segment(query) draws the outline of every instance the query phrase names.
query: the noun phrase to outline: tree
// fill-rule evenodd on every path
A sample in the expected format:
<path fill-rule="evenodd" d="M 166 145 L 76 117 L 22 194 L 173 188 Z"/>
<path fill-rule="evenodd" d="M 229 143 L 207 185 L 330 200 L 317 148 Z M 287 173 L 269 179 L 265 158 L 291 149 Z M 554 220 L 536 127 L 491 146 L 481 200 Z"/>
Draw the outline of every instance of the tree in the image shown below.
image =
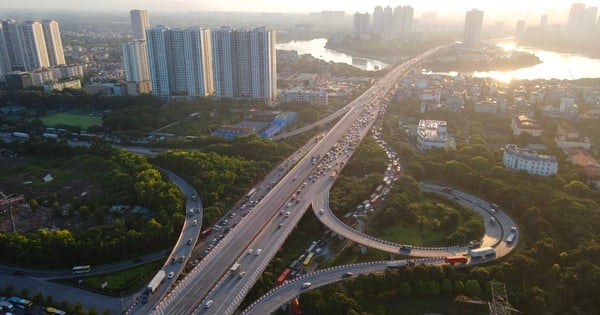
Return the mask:
<path fill-rule="evenodd" d="M 440 286 L 440 290 L 442 294 L 449 294 L 453 292 L 453 288 L 452 283 L 449 279 L 445 278 L 441 280 Z"/>
<path fill-rule="evenodd" d="M 464 291 L 465 287 L 464 283 L 460 280 L 455 280 L 453 283 L 453 289 L 455 293 L 462 293 Z"/>
<path fill-rule="evenodd" d="M 481 294 L 482 290 L 477 280 L 469 279 L 465 284 L 464 293 L 467 295 L 472 297 Z"/>
<path fill-rule="evenodd" d="M 426 283 L 427 291 L 428 295 L 434 296 L 439 295 L 440 291 L 440 283 L 434 280 L 431 280 Z"/>
<path fill-rule="evenodd" d="M 398 292 L 401 297 L 407 297 L 411 295 L 412 293 L 412 288 L 408 282 L 404 281 L 403 281 L 398 284 Z"/>

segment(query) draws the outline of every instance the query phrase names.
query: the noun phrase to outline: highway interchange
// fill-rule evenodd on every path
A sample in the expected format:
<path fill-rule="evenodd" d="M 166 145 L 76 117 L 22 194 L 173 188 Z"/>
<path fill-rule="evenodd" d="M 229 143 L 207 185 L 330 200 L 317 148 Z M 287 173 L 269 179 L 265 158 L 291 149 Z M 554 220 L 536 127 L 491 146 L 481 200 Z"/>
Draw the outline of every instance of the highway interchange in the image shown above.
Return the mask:
<path fill-rule="evenodd" d="M 322 158 L 352 130 L 354 139 L 350 148 L 354 149 L 369 130 L 400 76 L 439 49 L 429 51 L 395 68 L 362 95 L 332 116 L 344 115 L 320 140 L 309 143 L 294 154 L 278 170 L 274 170 L 264 179 L 256 196 L 263 199 L 252 208 L 248 207 L 245 217 L 239 216 L 236 226 L 180 281 L 176 281 L 186 263 L 171 263 L 172 258 L 184 257 L 185 261 L 191 256 L 192 250 L 199 237 L 202 223 L 202 206 L 195 190 L 172 173 L 168 176 L 187 194 L 186 217 L 190 208 L 194 209 L 194 215 L 187 218 L 178 241 L 163 268 L 167 273 L 174 272 L 174 277 L 166 279 L 147 304 L 138 303 L 137 299 L 133 300 L 127 313 L 146 314 L 232 314 L 237 308 L 307 210 L 311 206 L 322 223 L 338 234 L 357 243 L 392 253 L 399 253 L 401 245 L 379 240 L 361 233 L 347 226 L 334 216 L 328 205 L 328 193 L 335 179 L 328 175 L 320 176 L 313 181 L 309 180 L 316 168 L 310 160 L 314 155 Z M 375 262 L 357 265 L 343 266 L 309 274 L 286 284 L 262 298 L 245 312 L 255 314 L 262 314 L 271 312 L 303 291 L 299 284 L 307 280 L 313 284 L 310 289 L 341 280 L 345 272 L 366 273 L 385 270 L 388 262 Z M 495 246 L 498 257 L 505 255 L 513 248 L 502 241 L 505 227 L 515 226 L 514 222 L 502 212 L 490 213 L 488 202 L 458 191 L 453 191 L 451 195 L 461 204 L 469 206 L 483 215 L 486 222 L 492 214 L 500 224 L 493 226 L 486 225 L 486 233 L 483 246 Z M 444 262 L 442 256 L 466 253 L 467 247 L 455 247 L 432 249 L 411 247 L 410 255 L 424 257 L 423 262 L 439 264 Z M 229 268 L 236 262 L 240 263 L 246 274 L 242 277 L 228 274 Z M 432 184 L 422 184 L 423 190 L 445 194 L 440 187 Z M 290 197 L 298 192 L 297 201 L 291 202 Z M 322 208 L 326 210 L 321 213 L 316 210 Z M 210 300 L 210 308 L 205 307 Z M 257 255 L 256 249 L 262 249 Z"/>
<path fill-rule="evenodd" d="M 315 197 L 328 191 L 333 180 L 325 175 L 306 187 L 301 186 L 316 168 L 311 161 L 312 156 L 323 157 L 350 129 L 360 133 L 356 140 L 362 139 L 376 118 L 380 105 L 389 94 L 399 76 L 435 51 L 429 51 L 418 58 L 398 67 L 349 105 L 350 108 L 340 120 L 281 180 L 258 204 L 239 226 L 223 239 L 219 244 L 170 295 L 155 307 L 155 314 L 191 313 L 200 314 L 232 314 L 237 308 L 269 263 Z M 438 257 L 465 251 L 467 248 L 454 248 L 450 251 L 431 250 L 423 248 L 414 250 L 411 254 Z M 228 273 L 229 268 L 238 261 L 247 272 L 243 277 L 233 276 Z M 300 202 L 288 207 L 289 198 L 301 189 Z M 366 245 L 372 245 L 373 239 L 363 236 L 358 240 Z M 289 212 L 289 216 L 279 214 L 282 210 Z M 258 248 L 262 249 L 260 254 L 253 253 Z M 306 196 L 310 196 L 312 200 L 301 199 Z M 399 252 L 396 244 L 393 251 Z M 283 228 L 279 228 L 279 224 L 283 224 Z"/>

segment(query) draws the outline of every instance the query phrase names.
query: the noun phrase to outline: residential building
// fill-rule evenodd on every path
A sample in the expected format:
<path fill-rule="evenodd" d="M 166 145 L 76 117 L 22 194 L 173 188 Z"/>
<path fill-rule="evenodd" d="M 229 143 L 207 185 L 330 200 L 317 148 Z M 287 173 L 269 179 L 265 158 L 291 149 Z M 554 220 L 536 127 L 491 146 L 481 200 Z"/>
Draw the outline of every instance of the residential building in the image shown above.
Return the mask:
<path fill-rule="evenodd" d="M 522 133 L 528 133 L 534 136 L 540 136 L 544 130 L 540 126 L 536 121 L 524 115 L 520 115 L 512 119 L 511 128 L 514 136 L 518 136 Z"/>
<path fill-rule="evenodd" d="M 517 170 L 523 170 L 531 174 L 536 175 L 547 176 L 557 174 L 558 168 L 558 163 L 556 157 L 547 155 L 540 155 L 535 151 L 530 149 L 520 148 L 514 144 L 507 144 L 505 147 L 503 157 L 503 163 L 506 168 Z"/>
<path fill-rule="evenodd" d="M 51 66 L 64 65 L 65 63 L 64 51 L 62 45 L 58 23 L 53 20 L 33 21 L 27 21 L 21 22 L 10 19 L 2 20 L 0 31 L 0 73 L 6 73 L 12 71 L 31 71 L 35 69 L 46 68 Z"/>
<path fill-rule="evenodd" d="M 64 51 L 61 38 L 59 26 L 57 21 L 53 20 L 42 20 L 41 22 L 50 66 L 62 65 L 66 64 L 64 55 Z"/>
<path fill-rule="evenodd" d="M 463 39 L 463 44 L 468 46 L 472 46 L 478 43 L 480 39 L 484 12 L 476 9 L 467 12 L 466 14 Z"/>
<path fill-rule="evenodd" d="M 405 37 L 412 32 L 414 16 L 414 8 L 410 6 L 398 6 L 394 8 L 393 18 L 394 22 L 393 21 L 395 31 L 394 31 L 396 38 L 401 38 Z"/>
<path fill-rule="evenodd" d="M 173 29 L 163 26 L 147 29 L 147 49 L 151 82 L 153 94 L 166 100 L 173 96 L 196 97 L 214 95 L 212 68 L 211 43 L 211 35 L 210 31 L 195 27 L 183 29 Z"/>
<path fill-rule="evenodd" d="M 382 20 L 382 31 L 381 36 L 383 40 L 391 40 L 395 38 L 395 34 L 394 19 L 393 10 L 390 6 L 386 6 L 383 13 Z"/>
<path fill-rule="evenodd" d="M 417 129 L 417 148 L 420 150 L 425 150 L 433 148 L 445 148 L 449 146 L 449 141 L 447 131 L 447 121 L 427 120 L 420 120 Z"/>
<path fill-rule="evenodd" d="M 48 52 L 44 36 L 44 32 L 41 23 L 37 21 L 26 21 L 21 23 L 22 46 L 23 45 L 22 51 L 24 55 L 25 67 L 26 71 L 50 66 L 48 55 Z"/>
<path fill-rule="evenodd" d="M 373 17 L 373 22 L 372 33 L 379 36 L 382 34 L 383 30 L 383 8 L 379 5 L 374 8 Z"/>
<path fill-rule="evenodd" d="M 353 38 L 357 39 L 366 40 L 370 38 L 370 13 L 363 13 L 355 12 L 353 20 Z"/>
<path fill-rule="evenodd" d="M 275 43 L 276 39 L 276 32 L 263 27 L 250 30 L 237 30 L 227 27 L 222 28 L 211 31 L 212 43 L 212 53 L 215 96 L 224 97 L 262 99 L 269 102 L 275 99 L 277 90 L 276 57 Z"/>
<path fill-rule="evenodd" d="M 130 10 L 130 19 L 132 30 L 134 40 L 146 40 L 146 31 L 150 26 L 147 10 Z"/>
<path fill-rule="evenodd" d="M 123 55 L 123 62 L 128 89 L 127 90 L 129 95 L 138 95 L 142 93 L 147 93 L 151 91 L 150 71 L 148 61 L 147 44 L 145 40 L 137 40 L 132 42 L 122 45 Z"/>
<path fill-rule="evenodd" d="M 148 61 L 150 72 L 150 76 L 152 84 L 152 94 L 163 99 L 168 99 L 171 95 L 169 83 L 168 51 L 167 34 L 169 28 L 164 26 L 158 26 L 147 30 L 146 31 Z"/>

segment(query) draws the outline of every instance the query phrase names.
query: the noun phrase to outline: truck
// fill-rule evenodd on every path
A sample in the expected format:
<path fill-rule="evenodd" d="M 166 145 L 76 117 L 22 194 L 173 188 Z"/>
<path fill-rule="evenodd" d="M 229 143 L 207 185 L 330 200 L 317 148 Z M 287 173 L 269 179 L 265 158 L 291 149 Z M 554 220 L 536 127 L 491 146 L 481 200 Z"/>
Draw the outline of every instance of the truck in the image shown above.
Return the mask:
<path fill-rule="evenodd" d="M 446 257 L 445 258 L 445 262 L 448 264 L 453 264 L 458 263 L 462 264 L 467 263 L 468 259 L 467 257 L 461 256 L 448 256 Z"/>
<path fill-rule="evenodd" d="M 146 287 L 142 295 L 142 302 L 146 303 L 147 302 L 149 297 L 154 293 L 160 284 L 161 284 L 165 277 L 165 271 L 163 270 L 159 270 Z"/>
<path fill-rule="evenodd" d="M 234 276 L 240 273 L 242 269 L 240 263 L 234 263 L 230 269 L 230 275 L 233 276 Z"/>
<path fill-rule="evenodd" d="M 312 165 L 316 165 L 318 160 L 320 156 L 318 153 L 317 155 L 315 155 L 311 157 L 311 161 Z"/>

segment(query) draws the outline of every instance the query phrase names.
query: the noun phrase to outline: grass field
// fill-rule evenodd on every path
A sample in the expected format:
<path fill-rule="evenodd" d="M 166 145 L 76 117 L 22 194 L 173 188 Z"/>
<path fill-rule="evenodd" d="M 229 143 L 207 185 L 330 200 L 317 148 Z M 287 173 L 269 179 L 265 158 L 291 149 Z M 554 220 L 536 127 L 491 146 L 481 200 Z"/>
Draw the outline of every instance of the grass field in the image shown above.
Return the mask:
<path fill-rule="evenodd" d="M 53 127 L 57 125 L 80 126 L 84 129 L 94 125 L 102 126 L 102 117 L 98 116 L 94 116 L 73 114 L 61 113 L 45 117 L 42 120 L 46 126 Z"/>
<path fill-rule="evenodd" d="M 119 296 L 121 292 L 129 294 L 137 290 L 149 281 L 160 268 L 163 262 L 159 261 L 146 264 L 112 273 L 95 276 L 81 276 L 57 281 L 67 284 L 111 296 Z M 107 286 L 102 290 L 101 285 L 106 282 Z M 79 279 L 83 279 L 81 283 L 79 283 Z"/>

